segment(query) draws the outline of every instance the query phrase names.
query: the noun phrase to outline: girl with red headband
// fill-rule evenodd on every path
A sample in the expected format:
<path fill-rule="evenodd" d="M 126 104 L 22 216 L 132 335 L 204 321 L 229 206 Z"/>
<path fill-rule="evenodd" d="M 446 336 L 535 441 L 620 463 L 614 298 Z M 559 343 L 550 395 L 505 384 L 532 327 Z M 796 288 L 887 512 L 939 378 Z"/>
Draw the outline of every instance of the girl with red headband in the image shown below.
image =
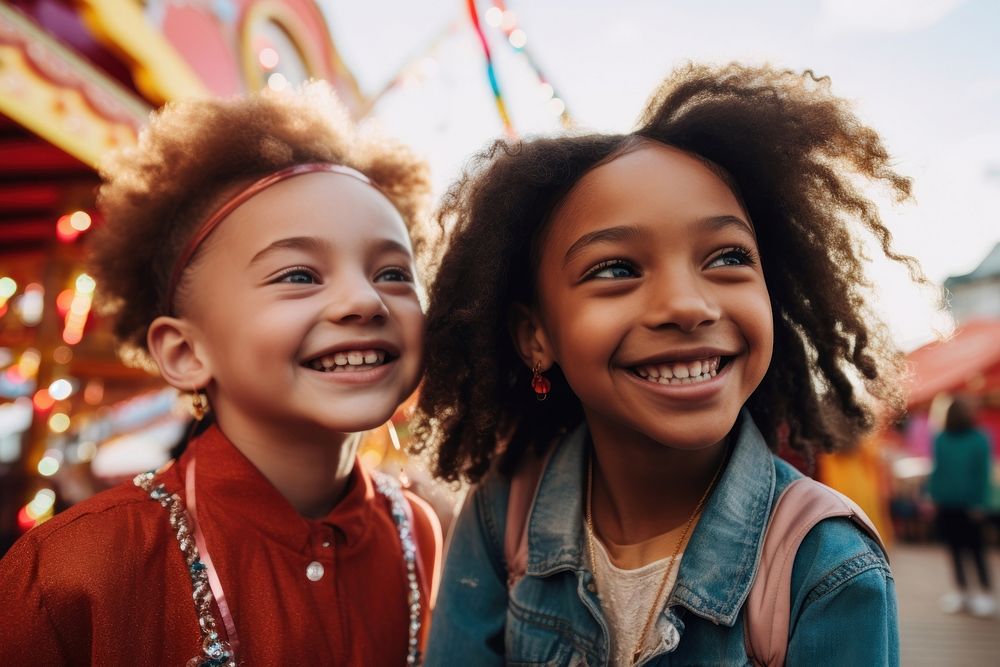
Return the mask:
<path fill-rule="evenodd" d="M 427 167 L 397 144 L 356 135 L 328 90 L 314 86 L 299 93 L 173 104 L 155 116 L 136 147 L 121 153 L 105 171 L 99 201 L 106 222 L 95 240 L 95 272 L 127 360 L 157 370 L 168 384 L 190 394 L 200 433 L 173 464 L 89 499 L 26 534 L 0 562 L 0 665 L 159 664 L 169 665 L 318 664 L 402 665 L 419 663 L 440 551 L 440 529 L 430 508 L 390 479 L 357 463 L 357 432 L 383 425 L 415 388 L 420 375 L 423 320 L 409 230 L 420 217 L 428 190 Z"/>

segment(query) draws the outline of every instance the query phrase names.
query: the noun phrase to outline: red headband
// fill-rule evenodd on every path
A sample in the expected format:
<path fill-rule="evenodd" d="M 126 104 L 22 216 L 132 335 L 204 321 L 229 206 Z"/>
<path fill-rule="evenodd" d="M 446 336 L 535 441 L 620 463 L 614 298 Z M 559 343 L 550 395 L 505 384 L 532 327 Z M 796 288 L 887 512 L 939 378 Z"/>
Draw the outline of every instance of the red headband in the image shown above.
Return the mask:
<path fill-rule="evenodd" d="M 326 172 L 342 174 L 353 177 L 369 185 L 375 186 L 368 177 L 355 169 L 342 165 L 326 163 L 306 163 L 284 168 L 263 177 L 241 190 L 215 210 L 201 225 L 186 245 L 175 261 L 167 291 L 168 307 L 172 310 L 174 294 L 183 272 L 199 247 L 224 219 L 245 202 L 264 190 L 284 180 L 301 175 L 316 172 Z"/>

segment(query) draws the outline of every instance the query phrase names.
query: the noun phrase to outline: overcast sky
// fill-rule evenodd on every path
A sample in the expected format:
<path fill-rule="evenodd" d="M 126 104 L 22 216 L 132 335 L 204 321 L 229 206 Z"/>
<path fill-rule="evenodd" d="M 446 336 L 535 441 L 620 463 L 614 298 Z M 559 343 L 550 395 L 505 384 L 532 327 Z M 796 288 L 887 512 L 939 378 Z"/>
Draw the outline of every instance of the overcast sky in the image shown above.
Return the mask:
<path fill-rule="evenodd" d="M 511 0 L 507 4 L 527 38 L 527 47 L 581 126 L 599 131 L 630 130 L 648 94 L 673 67 L 688 60 L 722 63 L 734 60 L 816 71 L 832 77 L 835 92 L 852 100 L 859 115 L 882 133 L 900 171 L 915 178 L 915 202 L 896 207 L 886 204 L 881 212 L 895 233 L 897 249 L 917 257 L 933 281 L 972 270 L 1000 238 L 1000 3 L 992 0 L 664 0 L 601 2 L 594 0 Z M 382 128 L 410 143 L 430 160 L 439 190 L 455 178 L 469 156 L 503 131 L 485 74 L 484 60 L 461 0 L 410 2 L 402 0 L 322 0 L 337 46 L 365 92 L 378 92 L 407 63 L 406 82 L 381 98 L 373 115 Z M 901 346 L 910 349 L 948 328 L 947 319 L 933 313 L 932 295 L 911 286 L 903 272 L 883 261 L 874 264 L 871 275 L 878 286 L 881 311 Z M 496 60 L 499 84 L 520 134 L 555 133 L 560 127 L 524 58 L 504 41 L 501 31 L 483 23 Z"/>

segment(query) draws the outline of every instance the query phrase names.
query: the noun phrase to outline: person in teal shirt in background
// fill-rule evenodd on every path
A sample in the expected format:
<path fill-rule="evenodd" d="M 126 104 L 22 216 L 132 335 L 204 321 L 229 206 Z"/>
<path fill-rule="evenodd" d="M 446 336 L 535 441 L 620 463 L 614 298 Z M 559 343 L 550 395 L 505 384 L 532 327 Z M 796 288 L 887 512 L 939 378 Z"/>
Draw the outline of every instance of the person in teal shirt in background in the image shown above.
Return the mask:
<path fill-rule="evenodd" d="M 941 601 L 942 610 L 951 613 L 967 610 L 978 616 L 991 616 L 997 611 L 985 558 L 982 533 L 991 491 L 991 447 L 987 434 L 976 426 L 973 408 L 967 399 L 957 396 L 947 410 L 944 430 L 936 436 L 934 443 L 934 467 L 928 482 L 928 491 L 937 508 L 937 524 L 939 533 L 949 548 L 953 561 L 955 581 L 959 590 L 944 596 Z M 981 588 L 980 593 L 970 594 L 963 564 L 963 555 L 967 551 L 973 556 Z"/>

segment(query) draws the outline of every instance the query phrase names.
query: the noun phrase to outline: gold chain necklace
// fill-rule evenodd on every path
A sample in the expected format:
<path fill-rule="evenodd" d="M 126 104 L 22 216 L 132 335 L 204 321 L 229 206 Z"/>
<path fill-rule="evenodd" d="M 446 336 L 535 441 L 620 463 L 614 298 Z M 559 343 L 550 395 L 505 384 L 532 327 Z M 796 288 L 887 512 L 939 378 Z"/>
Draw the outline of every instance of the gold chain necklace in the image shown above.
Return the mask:
<path fill-rule="evenodd" d="M 677 564 L 678 556 L 682 547 L 695 520 L 700 513 L 712 490 L 724 466 L 725 458 L 717 468 L 712 479 L 688 519 L 674 547 L 673 554 L 661 581 L 658 590 L 648 614 L 637 644 L 633 651 L 632 664 L 636 664 L 639 658 L 647 636 L 653 624 L 656 614 L 658 603 L 662 596 L 667 583 Z M 588 457 L 588 467 L 586 509 L 586 538 L 588 551 L 595 588 L 599 589 L 599 583 L 597 579 L 595 551 L 593 542 L 596 535 L 593 524 L 592 513 L 593 454 Z"/>

